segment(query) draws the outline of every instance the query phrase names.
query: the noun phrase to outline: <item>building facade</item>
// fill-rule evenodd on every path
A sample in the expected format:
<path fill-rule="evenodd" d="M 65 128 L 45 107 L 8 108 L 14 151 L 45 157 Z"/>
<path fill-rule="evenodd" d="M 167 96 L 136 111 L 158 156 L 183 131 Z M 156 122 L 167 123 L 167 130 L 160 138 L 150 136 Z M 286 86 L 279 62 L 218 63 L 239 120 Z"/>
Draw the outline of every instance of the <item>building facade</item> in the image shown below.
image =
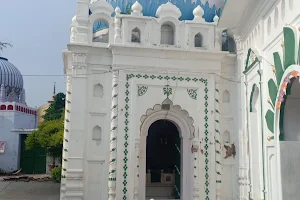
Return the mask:
<path fill-rule="evenodd" d="M 37 128 L 37 122 L 36 109 L 31 107 L 27 106 L 25 100 L 25 91 L 23 88 L 23 78 L 21 74 L 18 69 L 5 58 L 0 57 L 0 83 L 1 87 L 0 92 L 0 139 L 2 146 L 0 156 L 0 169 L 6 172 L 11 172 L 20 169 L 21 164 L 22 160 L 21 158 L 22 140 L 23 136 L 30 134 L 33 130 Z"/>
<path fill-rule="evenodd" d="M 238 100 L 243 103 L 241 114 L 242 122 L 239 126 L 239 136 L 243 135 L 247 136 L 247 143 L 242 144 L 240 139 L 239 156 L 240 164 L 239 177 L 243 175 L 243 169 L 247 169 L 247 175 L 241 183 L 237 197 L 243 199 L 250 197 L 254 199 L 267 199 L 272 200 L 291 199 L 299 199 L 299 181 L 300 175 L 297 169 L 300 160 L 299 155 L 299 127 L 298 123 L 299 81 L 299 17 L 299 10 L 296 9 L 300 2 L 293 0 L 255 1 L 242 1 L 228 0 L 223 10 L 219 23 L 219 28 L 231 28 L 237 43 L 237 59 L 240 64 L 238 73 L 241 78 L 240 88 L 242 94 Z M 244 147 L 249 146 L 248 150 Z"/>
<path fill-rule="evenodd" d="M 299 112 L 296 107 L 297 101 L 299 32 L 297 26 L 299 12 L 294 8 L 299 4 L 292 0 L 280 0 L 255 2 L 247 0 L 227 0 L 221 14 L 221 2 L 208 1 L 210 3 L 184 1 L 156 2 L 149 5 L 143 1 L 134 2 L 128 7 L 125 1 L 94 1 L 84 0 L 79 2 L 76 16 L 72 19 L 70 42 L 67 49 L 63 54 L 67 85 L 62 183 L 61 188 L 61 199 L 97 199 L 122 200 L 167 199 L 210 199 L 214 200 L 251 199 L 297 199 L 298 194 L 297 149 L 298 132 L 296 117 Z M 211 7 L 215 11 L 211 15 Z"/>

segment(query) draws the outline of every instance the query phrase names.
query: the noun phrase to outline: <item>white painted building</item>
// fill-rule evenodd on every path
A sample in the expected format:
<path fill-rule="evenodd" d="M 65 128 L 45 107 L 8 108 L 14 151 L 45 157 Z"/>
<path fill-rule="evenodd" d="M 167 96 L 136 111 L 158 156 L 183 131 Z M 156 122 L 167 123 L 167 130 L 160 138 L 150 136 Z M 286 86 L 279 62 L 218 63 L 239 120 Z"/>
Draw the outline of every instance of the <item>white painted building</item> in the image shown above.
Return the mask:
<path fill-rule="evenodd" d="M 297 199 L 299 195 L 299 174 L 297 167 L 300 161 L 298 140 L 299 136 L 297 100 L 300 96 L 298 92 L 299 61 L 298 50 L 299 46 L 298 15 L 296 0 L 264 0 L 260 1 L 240 0 L 227 0 L 219 20 L 220 8 L 211 13 L 209 3 L 197 5 L 201 2 L 173 1 L 164 4 L 159 1 L 148 4 L 141 0 L 131 5 L 113 1 L 95 1 L 83 0 L 78 2 L 77 14 L 72 21 L 70 42 L 67 49 L 63 54 L 66 75 L 68 75 L 65 132 L 63 158 L 63 176 L 61 188 L 61 199 L 77 199 L 142 200 L 151 198 L 158 199 L 204 199 L 208 200 L 257 199 L 274 200 Z M 223 6 L 219 1 L 208 1 L 216 5 Z"/>
<path fill-rule="evenodd" d="M 0 142 L 2 146 L 0 153 L 0 169 L 7 172 L 11 172 L 20 169 L 21 161 L 21 147 L 22 135 L 30 134 L 33 130 L 37 128 L 37 122 L 36 109 L 31 107 L 27 106 L 25 100 L 25 91 L 23 88 L 23 78 L 21 74 L 18 69 L 5 58 L 0 57 L 0 86 L 1 84 L 0 93 Z"/>

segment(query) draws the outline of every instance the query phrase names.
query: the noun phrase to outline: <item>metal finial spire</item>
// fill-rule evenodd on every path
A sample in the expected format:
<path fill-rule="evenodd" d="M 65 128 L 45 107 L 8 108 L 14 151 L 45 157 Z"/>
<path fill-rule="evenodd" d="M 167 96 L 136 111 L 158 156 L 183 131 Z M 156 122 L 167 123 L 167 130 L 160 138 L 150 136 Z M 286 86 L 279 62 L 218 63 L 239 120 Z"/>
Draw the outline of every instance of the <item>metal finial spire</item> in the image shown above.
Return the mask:
<path fill-rule="evenodd" d="M 56 82 L 54 82 L 53 97 L 54 96 L 56 95 Z"/>

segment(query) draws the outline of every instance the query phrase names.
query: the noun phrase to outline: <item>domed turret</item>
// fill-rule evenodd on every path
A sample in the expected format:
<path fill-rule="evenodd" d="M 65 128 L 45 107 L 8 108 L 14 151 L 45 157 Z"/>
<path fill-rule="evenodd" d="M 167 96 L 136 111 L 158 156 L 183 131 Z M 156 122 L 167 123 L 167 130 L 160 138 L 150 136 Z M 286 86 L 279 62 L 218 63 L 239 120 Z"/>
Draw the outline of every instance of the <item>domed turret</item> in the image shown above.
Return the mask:
<path fill-rule="evenodd" d="M 11 63 L 6 58 L 0 57 L 0 86 L 2 90 L 0 93 L 0 99 L 3 103 L 4 101 L 15 102 L 20 102 L 20 96 L 23 90 L 23 79 L 22 75 L 18 69 Z"/>
<path fill-rule="evenodd" d="M 213 22 L 213 18 L 215 17 L 215 13 L 220 16 L 221 8 L 222 8 L 224 4 L 224 0 L 169 0 L 168 2 L 172 3 L 173 4 L 180 9 L 180 10 L 182 14 L 180 18 L 180 20 L 191 20 L 194 18 L 193 14 L 193 10 L 199 5 L 201 6 L 204 12 L 203 18 L 208 22 Z M 132 6 L 135 8 L 142 8 L 142 14 L 145 16 L 150 16 L 155 17 L 158 7 L 167 2 L 166 0 L 137 0 L 123 0 L 118 0 L 120 1 L 112 0 L 105 0 L 109 3 L 115 8 L 118 7 L 121 9 L 122 13 L 126 13 L 128 14 L 133 11 Z M 132 5 L 136 4 L 136 6 Z"/>

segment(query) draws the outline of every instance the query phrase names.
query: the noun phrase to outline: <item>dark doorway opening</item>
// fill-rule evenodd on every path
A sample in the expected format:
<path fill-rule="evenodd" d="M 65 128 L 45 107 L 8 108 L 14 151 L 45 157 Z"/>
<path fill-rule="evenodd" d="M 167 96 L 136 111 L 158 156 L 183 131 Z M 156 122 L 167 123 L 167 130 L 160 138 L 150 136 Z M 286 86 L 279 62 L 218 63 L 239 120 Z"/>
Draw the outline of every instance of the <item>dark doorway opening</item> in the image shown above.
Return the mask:
<path fill-rule="evenodd" d="M 181 177 L 180 168 L 181 170 L 181 139 L 177 127 L 171 122 L 167 120 L 158 120 L 151 125 L 149 129 L 147 138 L 146 157 L 147 183 L 146 194 L 151 194 L 150 198 L 167 198 L 180 199 Z M 154 189 L 159 188 L 161 189 Z"/>

